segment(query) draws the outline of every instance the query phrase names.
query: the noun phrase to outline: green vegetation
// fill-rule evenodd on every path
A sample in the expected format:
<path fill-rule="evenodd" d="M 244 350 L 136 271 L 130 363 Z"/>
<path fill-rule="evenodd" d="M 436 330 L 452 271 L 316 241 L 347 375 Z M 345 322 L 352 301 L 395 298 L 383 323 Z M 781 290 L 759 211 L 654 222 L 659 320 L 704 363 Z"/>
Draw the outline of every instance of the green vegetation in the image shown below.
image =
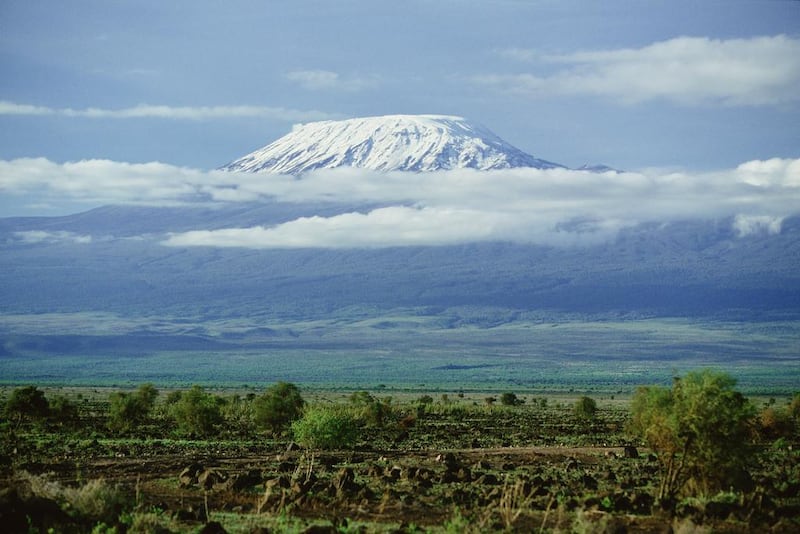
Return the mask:
<path fill-rule="evenodd" d="M 253 408 L 255 421 L 258 427 L 277 433 L 289 427 L 291 423 L 300 417 L 305 403 L 298 388 L 293 383 L 279 382 L 270 387 L 259 397 L 255 399 Z"/>
<path fill-rule="evenodd" d="M 196 532 L 220 522 L 228 532 L 304 532 L 312 526 L 331 532 L 513 532 L 690 531 L 698 525 L 710 531 L 741 532 L 759 531 L 794 532 L 800 530 L 796 496 L 800 491 L 800 436 L 796 409 L 800 395 L 745 399 L 725 373 L 697 370 L 675 380 L 671 388 L 656 386 L 641 387 L 633 397 L 585 391 L 521 398 L 507 390 L 403 392 L 387 388 L 326 390 L 300 389 L 286 382 L 262 389 L 245 385 L 234 391 L 193 387 L 160 395 L 151 384 L 126 391 L 20 388 L 4 393 L 0 439 L 0 508 L 19 512 L 5 517 L 14 531 L 105 532 Z M 111 422 L 132 405 L 147 405 L 139 422 L 122 432 Z M 258 424 L 260 408 L 271 415 L 291 413 L 289 426 Z M 302 405 L 297 413 L 283 408 Z"/>
<path fill-rule="evenodd" d="M 49 414 L 49 404 L 45 397 L 45 393 L 34 386 L 27 386 L 21 388 L 15 389 L 6 403 L 4 410 L 4 415 L 9 419 L 14 420 L 18 426 L 25 420 L 32 421 L 39 421 L 45 419 Z"/>
<path fill-rule="evenodd" d="M 738 321 L 724 318 L 645 318 L 615 314 L 593 315 L 497 310 L 491 313 L 467 307 L 440 309 L 417 308 L 383 311 L 348 306 L 318 318 L 301 320 L 290 316 L 274 316 L 265 311 L 234 317 L 193 318 L 192 314 L 160 317 L 81 313 L 55 313 L 35 316 L 3 316 L 0 325 L 8 354 L 0 360 L 0 384 L 101 386 L 127 390 L 149 381 L 164 391 L 198 384 L 208 388 L 236 388 L 246 383 L 287 381 L 318 389 L 373 389 L 383 383 L 390 390 L 415 388 L 419 395 L 463 390 L 540 395 L 572 389 L 595 396 L 595 391 L 632 393 L 641 384 L 669 385 L 672 377 L 699 367 L 723 368 L 736 378 L 740 390 L 749 395 L 793 395 L 800 380 L 797 345 L 800 334 L 800 321 L 780 316 L 765 316 L 758 321 Z M 187 346 L 173 340 L 191 329 L 208 333 Z M 81 337 L 81 325 L 94 324 L 99 333 Z M 50 335 L 57 332 L 76 332 L 61 343 Z M 33 337 L 20 337 L 35 328 Z"/>
<path fill-rule="evenodd" d="M 578 420 L 582 422 L 590 422 L 594 421 L 597 415 L 597 404 L 595 400 L 587 396 L 581 396 L 575 403 L 573 409 L 573 413 Z"/>
<path fill-rule="evenodd" d="M 292 423 L 292 432 L 296 441 L 301 445 L 311 449 L 348 449 L 354 445 L 359 436 L 359 420 L 351 411 L 335 407 L 311 406 L 304 414 L 302 418 Z"/>
<path fill-rule="evenodd" d="M 512 392 L 505 392 L 501 395 L 500 400 L 501 404 L 505 406 L 518 406 L 524 403 L 523 399 L 518 398 L 516 394 Z"/>
<path fill-rule="evenodd" d="M 110 395 L 110 407 L 108 425 L 112 431 L 120 433 L 129 433 L 147 421 L 154 406 L 158 393 L 154 386 L 150 383 L 141 385 L 135 393 L 115 392 Z"/>
<path fill-rule="evenodd" d="M 661 479 L 658 494 L 658 499 L 673 499 L 682 491 L 693 491 L 705 496 L 728 488 L 740 481 L 751 457 L 752 430 L 750 425 L 756 413 L 752 405 L 741 393 L 734 389 L 735 381 L 727 374 L 706 370 L 689 373 L 683 377 L 675 379 L 672 389 L 653 387 L 640 388 L 633 399 L 630 429 L 638 435 L 658 454 L 661 471 Z"/>
<path fill-rule="evenodd" d="M 183 435 L 202 437 L 212 436 L 217 430 L 217 426 L 222 422 L 221 408 L 222 399 L 206 393 L 202 387 L 196 385 L 187 391 L 182 393 L 179 399 L 173 404 L 171 412 L 177 424 L 178 430 Z"/>

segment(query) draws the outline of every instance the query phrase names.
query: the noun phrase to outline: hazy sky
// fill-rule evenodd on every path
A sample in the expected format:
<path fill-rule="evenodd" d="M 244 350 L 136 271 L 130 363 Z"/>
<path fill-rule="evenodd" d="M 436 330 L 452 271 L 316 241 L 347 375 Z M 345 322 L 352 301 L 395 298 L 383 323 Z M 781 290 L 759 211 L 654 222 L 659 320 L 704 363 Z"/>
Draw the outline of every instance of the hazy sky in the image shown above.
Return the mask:
<path fill-rule="evenodd" d="M 401 2 L 346 0 L 199 1 L 101 0 L 90 1 L 2 0 L 0 10 L 0 215 L 63 213 L 109 202 L 168 203 L 198 197 L 243 201 L 267 194 L 315 196 L 313 187 L 279 194 L 280 179 L 270 185 L 209 171 L 285 135 L 296 122 L 398 113 L 459 115 L 483 124 L 522 151 L 569 166 L 598 162 L 638 173 L 628 181 L 609 177 L 611 190 L 626 192 L 593 212 L 587 204 L 606 189 L 602 183 L 583 183 L 583 189 L 559 188 L 564 179 L 581 184 L 581 176 L 549 174 L 538 178 L 566 202 L 580 190 L 583 214 L 610 221 L 630 207 L 630 199 L 666 195 L 677 214 L 712 203 L 718 215 L 744 214 L 763 225 L 794 213 L 800 176 L 800 2 L 773 0 L 571 2 L 563 0 L 405 0 Z M 331 227 L 370 226 L 421 217 L 436 224 L 443 216 L 457 226 L 474 218 L 468 199 L 425 192 L 412 213 L 404 206 L 354 219 L 322 221 Z M 512 176 L 497 194 L 500 212 L 519 186 Z M 480 226 L 495 225 L 503 236 L 512 234 L 500 213 Z M 374 174 L 362 173 L 351 178 L 356 189 L 375 180 Z M 532 190 L 521 196 L 534 204 L 542 191 Z M 684 195 L 703 190 L 698 202 L 686 203 Z M 744 188 L 761 188 L 741 205 Z M 325 189 L 327 177 L 307 183 Z M 282 237 L 257 235 L 259 243 Z"/>

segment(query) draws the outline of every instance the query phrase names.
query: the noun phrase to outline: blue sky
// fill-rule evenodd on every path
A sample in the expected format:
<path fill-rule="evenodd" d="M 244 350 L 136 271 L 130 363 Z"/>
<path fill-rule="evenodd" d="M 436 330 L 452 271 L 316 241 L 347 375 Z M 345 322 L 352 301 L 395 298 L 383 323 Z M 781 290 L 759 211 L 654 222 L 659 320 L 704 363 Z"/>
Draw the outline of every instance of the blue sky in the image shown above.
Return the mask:
<path fill-rule="evenodd" d="M 294 123 L 323 119 L 403 113 L 456 114 L 484 124 L 507 141 L 536 156 L 570 166 L 599 162 L 627 170 L 662 168 L 707 172 L 734 168 L 747 161 L 800 157 L 800 1 L 641 1 L 577 2 L 558 0 L 527 1 L 409 0 L 401 2 L 355 1 L 201 1 L 171 2 L 143 0 L 50 1 L 5 0 L 0 8 L 0 162 L 39 157 L 58 165 L 92 159 L 134 164 L 154 162 L 200 170 L 214 169 L 287 133 Z"/>

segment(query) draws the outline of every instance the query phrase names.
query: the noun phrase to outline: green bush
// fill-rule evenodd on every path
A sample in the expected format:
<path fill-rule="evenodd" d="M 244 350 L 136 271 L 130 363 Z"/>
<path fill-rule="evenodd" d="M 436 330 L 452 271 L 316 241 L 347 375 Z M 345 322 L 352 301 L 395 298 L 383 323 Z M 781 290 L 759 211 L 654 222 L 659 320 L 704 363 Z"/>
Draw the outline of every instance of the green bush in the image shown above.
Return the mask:
<path fill-rule="evenodd" d="M 255 399 L 253 407 L 256 425 L 260 428 L 269 430 L 273 432 L 278 432 L 288 428 L 291 423 L 300 417 L 305 403 L 298 388 L 294 384 L 283 382 L 279 382 L 266 390 L 263 395 Z"/>
<path fill-rule="evenodd" d="M 583 422 L 590 422 L 595 420 L 597 413 L 597 405 L 595 400 L 586 396 L 581 396 L 575 403 L 573 407 L 573 413 L 577 419 Z"/>
<path fill-rule="evenodd" d="M 518 406 L 524 404 L 523 400 L 518 398 L 516 394 L 512 392 L 506 392 L 501 395 L 500 400 L 501 404 L 505 406 Z"/>
<path fill-rule="evenodd" d="M 735 380 L 725 373 L 704 370 L 689 373 L 684 377 L 675 379 L 671 390 L 663 387 L 643 387 L 638 389 L 632 401 L 630 430 L 643 439 L 658 455 L 661 478 L 658 494 L 658 499 L 674 499 L 680 491 L 693 488 L 703 496 L 727 488 L 735 484 L 747 465 L 750 455 L 751 423 L 756 411 L 751 403 L 734 389 Z"/>
<path fill-rule="evenodd" d="M 7 419 L 16 421 L 18 426 L 23 420 L 37 421 L 47 418 L 50 414 L 50 407 L 44 393 L 33 386 L 28 386 L 15 389 L 6 403 L 4 410 L 4 414 Z"/>
<path fill-rule="evenodd" d="M 295 440 L 301 445 L 311 449 L 343 449 L 352 447 L 358 438 L 360 431 L 358 418 L 346 409 L 329 407 L 313 406 L 305 412 L 302 418 L 292 423 L 292 430 Z"/>
<path fill-rule="evenodd" d="M 79 414 L 77 405 L 65 397 L 60 395 L 53 398 L 49 401 L 49 416 L 50 420 L 59 425 L 68 427 L 72 427 L 78 424 L 79 420 Z"/>
<path fill-rule="evenodd" d="M 109 429 L 116 432 L 127 433 L 132 431 L 142 424 L 146 422 L 154 406 L 158 392 L 152 384 L 142 384 L 135 393 L 117 392 L 112 393 L 109 398 L 110 403 L 108 425 Z"/>
<path fill-rule="evenodd" d="M 202 387 L 195 385 L 189 390 L 182 393 L 179 400 L 172 405 L 171 412 L 177 424 L 179 433 L 186 435 L 200 436 L 204 437 L 212 435 L 217 432 L 217 427 L 222 421 L 220 406 L 223 400 L 211 394 L 206 393 Z"/>
<path fill-rule="evenodd" d="M 350 395 L 350 402 L 358 412 L 359 416 L 367 424 L 375 427 L 382 428 L 387 419 L 391 418 L 394 412 L 390 398 L 381 399 L 374 397 L 365 391 L 359 391 Z"/>

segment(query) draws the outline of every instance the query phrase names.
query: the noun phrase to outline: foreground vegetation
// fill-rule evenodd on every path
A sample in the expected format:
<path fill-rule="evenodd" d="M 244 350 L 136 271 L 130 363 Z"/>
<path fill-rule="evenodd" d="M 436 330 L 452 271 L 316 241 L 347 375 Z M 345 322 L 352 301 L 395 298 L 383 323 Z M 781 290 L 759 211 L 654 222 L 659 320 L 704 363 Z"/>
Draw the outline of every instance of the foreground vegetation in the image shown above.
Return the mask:
<path fill-rule="evenodd" d="M 580 532 L 753 531 L 794 532 L 800 530 L 800 396 L 752 401 L 743 396 L 728 375 L 704 370 L 677 378 L 671 387 L 642 387 L 630 399 L 585 396 L 533 397 L 513 392 L 386 395 L 385 391 L 304 392 L 291 383 L 278 383 L 259 391 L 217 392 L 198 387 L 161 393 L 149 383 L 132 390 L 111 392 L 91 389 L 45 390 L 30 386 L 4 391 L 0 467 L 0 517 L 7 532 L 112 532 L 469 532 L 502 531 Z"/>

